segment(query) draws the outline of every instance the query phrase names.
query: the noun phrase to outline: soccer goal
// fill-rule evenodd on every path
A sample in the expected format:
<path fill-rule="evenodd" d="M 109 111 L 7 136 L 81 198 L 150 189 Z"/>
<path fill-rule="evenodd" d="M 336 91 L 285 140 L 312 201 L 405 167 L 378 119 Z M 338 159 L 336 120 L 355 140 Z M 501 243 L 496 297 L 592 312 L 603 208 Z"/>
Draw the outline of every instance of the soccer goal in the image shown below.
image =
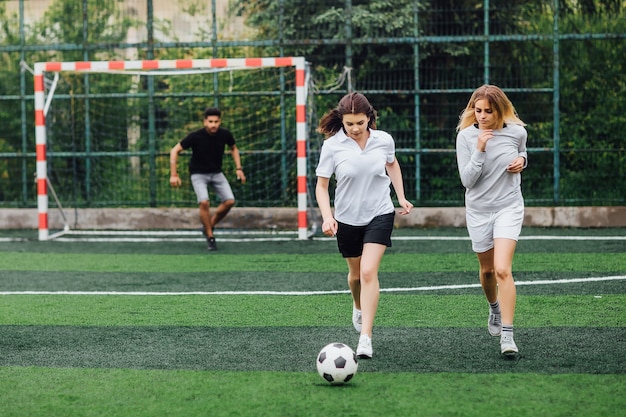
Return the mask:
<path fill-rule="evenodd" d="M 39 240 L 53 239 L 74 229 L 65 206 L 76 208 L 127 207 L 197 207 L 191 185 L 177 189 L 169 187 L 169 149 L 191 131 L 202 127 L 202 114 L 205 107 L 216 106 L 223 110 L 223 126 L 233 132 L 246 172 L 247 184 L 236 183 L 232 158 L 226 153 L 223 168 L 233 187 L 238 207 L 297 207 L 296 232 L 298 239 L 309 238 L 307 184 L 307 126 L 308 68 L 304 57 L 273 57 L 267 58 L 199 59 L 66 62 L 38 62 L 34 66 L 37 207 Z M 64 224 L 59 231 L 49 230 L 49 196 L 53 197 L 55 206 L 60 210 Z M 179 159 L 179 171 L 184 175 L 190 152 L 184 152 Z"/>

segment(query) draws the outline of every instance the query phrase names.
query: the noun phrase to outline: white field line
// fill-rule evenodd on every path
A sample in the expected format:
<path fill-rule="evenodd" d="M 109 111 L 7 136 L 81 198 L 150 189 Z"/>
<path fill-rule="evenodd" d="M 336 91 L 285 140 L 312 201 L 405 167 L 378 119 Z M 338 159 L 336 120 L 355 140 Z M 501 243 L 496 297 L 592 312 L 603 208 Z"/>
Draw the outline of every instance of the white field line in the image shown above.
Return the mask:
<path fill-rule="evenodd" d="M 148 242 L 205 242 L 205 237 L 172 237 L 180 235 L 175 233 L 166 234 L 162 233 L 151 237 L 147 234 L 142 237 L 60 237 L 53 240 L 63 242 L 100 242 L 104 243 L 117 242 L 135 243 Z M 519 240 L 546 240 L 563 241 L 567 240 L 576 241 L 611 241 L 609 240 L 621 241 L 626 240 L 626 236 L 521 236 Z M 218 236 L 218 241 L 225 242 L 246 242 L 297 241 L 297 237 L 278 236 L 252 237 L 222 237 Z M 433 236 L 394 236 L 391 240 L 402 241 L 469 241 L 469 237 Z M 321 241 L 332 241 L 336 238 L 328 237 L 314 237 L 310 240 Z M 96 233 L 95 236 L 99 235 L 106 236 L 119 236 L 111 233 L 103 234 Z M 199 235 L 196 231 L 193 235 Z"/>
<path fill-rule="evenodd" d="M 141 231 L 125 230 L 71 230 L 64 233 L 67 235 L 97 235 L 120 236 L 128 235 L 129 236 L 171 236 L 175 235 L 180 236 L 197 236 L 201 235 L 200 229 L 196 230 L 155 230 L 151 231 L 145 230 Z M 275 231 L 270 229 L 266 230 L 248 230 L 244 232 L 219 229 L 220 235 L 290 235 L 297 236 L 297 232 L 291 231 Z"/>
<path fill-rule="evenodd" d="M 200 295 L 204 296 L 213 295 L 265 295 L 288 296 L 330 295 L 337 294 L 348 294 L 348 290 L 336 290 L 332 291 L 214 291 L 210 292 L 200 291 L 178 292 L 149 292 L 139 291 L 129 292 L 107 291 L 10 291 L 0 292 L 0 295 L 83 295 L 92 296 L 96 295 L 117 296 L 179 296 Z M 517 286 L 523 285 L 527 286 L 534 285 L 545 285 L 610 281 L 626 280 L 626 275 L 619 276 L 595 277 L 551 280 L 523 281 L 516 281 Z M 408 292 L 463 289 L 474 288 L 479 288 L 481 284 L 460 284 L 433 286 L 398 288 L 381 288 L 380 292 Z"/>
<path fill-rule="evenodd" d="M 179 238 L 151 237 L 123 238 L 99 238 L 95 237 L 91 238 L 70 238 L 63 237 L 54 239 L 54 241 L 61 242 L 80 242 L 103 243 L 144 243 L 167 242 L 206 242 L 206 238 L 201 237 L 197 238 Z M 296 241 L 298 238 L 280 237 L 267 237 L 263 238 L 219 238 L 217 242 L 267 242 L 290 241 Z"/>
<path fill-rule="evenodd" d="M 204 242 L 205 238 L 201 234 L 200 230 L 155 230 L 151 231 L 115 230 L 69 230 L 57 233 L 52 240 L 62 242 L 123 243 L 186 242 Z M 224 242 L 249 242 L 294 241 L 299 240 L 295 231 L 270 230 L 260 230 L 240 231 L 224 229 L 219 231 L 218 240 Z M 520 236 L 519 240 L 578 241 L 626 241 L 626 236 L 568 236 L 546 235 L 530 235 L 528 236 Z M 469 241 L 469 236 L 393 236 L 391 240 L 400 241 Z M 11 238 L 0 238 L 0 242 L 8 242 L 27 241 L 28 239 L 19 237 Z M 319 241 L 335 241 L 334 237 L 313 236 L 310 240 Z"/>

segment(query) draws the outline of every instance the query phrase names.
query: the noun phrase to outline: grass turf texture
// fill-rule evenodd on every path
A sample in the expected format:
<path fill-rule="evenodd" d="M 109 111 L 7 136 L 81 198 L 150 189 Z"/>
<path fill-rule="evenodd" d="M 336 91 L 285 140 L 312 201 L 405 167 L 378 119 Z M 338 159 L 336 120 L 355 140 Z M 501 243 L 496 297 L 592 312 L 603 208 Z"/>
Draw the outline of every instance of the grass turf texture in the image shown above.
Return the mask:
<path fill-rule="evenodd" d="M 193 416 L 413 416 L 483 416 L 498 415 L 506 409 L 506 415 L 525 416 L 568 415 L 608 416 L 619 415 L 624 399 L 614 394 L 623 389 L 623 378 L 617 375 L 562 375 L 524 374 L 511 376 L 506 374 L 420 373 L 393 374 L 393 379 L 386 373 L 371 373 L 366 376 L 359 375 L 346 386 L 331 386 L 311 372 L 255 372 L 153 371 L 91 369 L 0 368 L 0 379 L 15 389 L 0 395 L 3 399 L 2 408 L 6 416 L 28 415 L 33 416 L 67 415 L 78 416 L 155 416 L 170 415 Z"/>
<path fill-rule="evenodd" d="M 351 308 L 348 293 L 328 295 L 187 295 L 169 296 L 91 295 L 0 295 L 0 416 L 100 415 L 141 416 L 168 415 L 297 416 L 334 415 L 375 416 L 440 415 L 444 416 L 525 415 L 620 415 L 626 404 L 623 394 L 626 383 L 626 288 L 624 280 L 600 282 L 519 286 L 515 336 L 521 351 L 515 361 L 500 358 L 498 340 L 486 333 L 486 304 L 479 288 L 383 293 L 375 326 L 375 359 L 361 362 L 356 378 L 344 387 L 331 387 L 316 374 L 314 360 L 318 350 L 330 341 L 342 341 L 354 347 L 358 338 L 350 323 Z M 176 243 L 110 244 L 24 241 L 0 243 L 0 291 L 345 291 L 346 268 L 333 241 L 240 243 L 224 242 L 216 254 L 205 254 L 203 243 Z M 527 282 L 626 274 L 625 241 L 551 241 L 520 242 L 514 265 L 516 280 Z M 477 263 L 466 241 L 396 241 L 383 261 L 380 278 L 382 288 L 411 287 L 477 283 Z M 562 234 L 595 236 L 601 233 L 619 236 L 612 228 L 610 232 L 559 230 Z M 464 236 L 464 230 L 415 231 L 440 236 Z"/>

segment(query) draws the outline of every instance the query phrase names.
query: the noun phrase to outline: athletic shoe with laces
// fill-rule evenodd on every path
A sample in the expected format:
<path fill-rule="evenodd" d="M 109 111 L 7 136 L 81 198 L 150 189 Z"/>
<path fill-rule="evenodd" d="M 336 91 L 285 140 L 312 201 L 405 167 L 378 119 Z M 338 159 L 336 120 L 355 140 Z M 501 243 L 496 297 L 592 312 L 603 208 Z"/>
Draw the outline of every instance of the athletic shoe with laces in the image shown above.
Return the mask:
<path fill-rule="evenodd" d="M 373 355 L 373 351 L 371 342 L 371 338 L 367 335 L 364 334 L 360 336 L 358 345 L 356 353 L 358 358 L 365 359 L 371 359 Z"/>
<path fill-rule="evenodd" d="M 362 314 L 360 310 L 357 310 L 355 306 L 353 304 L 353 311 L 352 320 L 354 327 L 355 328 L 357 332 L 361 333 L 362 323 Z"/>
<path fill-rule="evenodd" d="M 502 327 L 501 317 L 501 313 L 494 313 L 490 311 L 488 321 L 488 329 L 489 333 L 493 336 L 500 336 Z"/>
<path fill-rule="evenodd" d="M 214 237 L 209 237 L 208 239 L 207 237 L 207 242 L 208 246 L 207 247 L 208 251 L 216 251 L 217 249 L 216 241 Z"/>
<path fill-rule="evenodd" d="M 518 353 L 518 349 L 514 341 L 512 333 L 503 332 L 501 336 L 500 345 L 501 343 L 501 353 L 507 356 L 512 356 Z"/>

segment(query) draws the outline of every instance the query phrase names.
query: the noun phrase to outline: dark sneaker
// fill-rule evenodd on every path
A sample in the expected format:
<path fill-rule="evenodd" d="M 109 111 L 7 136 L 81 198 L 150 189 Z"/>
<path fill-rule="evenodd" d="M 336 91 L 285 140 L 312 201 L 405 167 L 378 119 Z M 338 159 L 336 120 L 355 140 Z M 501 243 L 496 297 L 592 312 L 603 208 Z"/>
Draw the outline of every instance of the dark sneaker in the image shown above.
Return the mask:
<path fill-rule="evenodd" d="M 207 246 L 208 251 L 216 251 L 217 249 L 216 241 L 214 237 L 211 237 L 207 239 L 208 247 Z"/>

